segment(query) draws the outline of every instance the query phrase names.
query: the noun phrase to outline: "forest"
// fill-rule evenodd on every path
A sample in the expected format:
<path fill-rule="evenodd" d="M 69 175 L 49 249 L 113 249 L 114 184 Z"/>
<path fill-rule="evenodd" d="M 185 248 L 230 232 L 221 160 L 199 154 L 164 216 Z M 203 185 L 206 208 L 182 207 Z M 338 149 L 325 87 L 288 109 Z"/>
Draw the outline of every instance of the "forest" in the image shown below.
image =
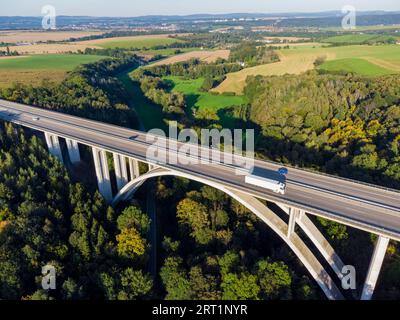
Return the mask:
<path fill-rule="evenodd" d="M 149 245 L 146 239 L 150 222 L 145 213 L 137 206 L 128 206 L 121 211 L 116 211 L 107 206 L 98 192 L 90 192 L 84 184 L 73 182 L 66 169 L 60 162 L 50 155 L 40 139 L 10 125 L 0 123 L 0 298 L 6 299 L 41 300 L 64 299 L 136 299 L 150 297 L 152 293 L 153 280 L 145 270 Z M 48 264 L 57 268 L 57 290 L 46 291 L 41 289 L 41 267 Z"/>
<path fill-rule="evenodd" d="M 248 111 L 248 120 L 258 125 L 260 133 L 257 148 L 260 156 L 286 163 L 314 169 L 392 188 L 400 189 L 400 76 L 388 76 L 375 79 L 365 78 L 352 75 L 319 75 L 313 71 L 302 75 L 264 78 L 258 77 L 249 78 L 245 91 L 250 103 Z"/>

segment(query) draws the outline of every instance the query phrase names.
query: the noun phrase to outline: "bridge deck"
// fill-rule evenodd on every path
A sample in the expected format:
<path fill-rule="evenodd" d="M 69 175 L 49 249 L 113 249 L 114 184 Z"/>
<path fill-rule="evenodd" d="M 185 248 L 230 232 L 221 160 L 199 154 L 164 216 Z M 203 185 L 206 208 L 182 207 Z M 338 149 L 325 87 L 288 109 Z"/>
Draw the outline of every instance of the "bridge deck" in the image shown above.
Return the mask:
<path fill-rule="evenodd" d="M 396 240 L 400 240 L 400 191 L 384 189 L 350 180 L 307 171 L 294 168 L 290 168 L 287 177 L 287 190 L 285 195 L 279 195 L 259 187 L 251 185 L 245 183 L 244 175 L 237 175 L 234 166 L 219 163 L 209 164 L 176 164 L 168 162 L 159 166 L 187 173 L 196 176 L 203 177 L 262 199 L 294 206 L 312 214 L 322 216 L 341 223 L 386 236 Z M 147 162 L 146 155 L 150 143 L 146 141 L 146 133 L 115 126 L 60 113 L 0 100 L 0 118 L 20 125 L 41 131 L 53 133 L 61 137 L 75 140 L 83 144 L 100 148 L 138 159 Z M 256 160 L 255 165 L 262 168 L 275 171 L 283 165 L 275 163 Z M 166 153 L 175 147 L 168 147 L 161 152 Z M 40 119 L 34 120 L 35 116 Z"/>

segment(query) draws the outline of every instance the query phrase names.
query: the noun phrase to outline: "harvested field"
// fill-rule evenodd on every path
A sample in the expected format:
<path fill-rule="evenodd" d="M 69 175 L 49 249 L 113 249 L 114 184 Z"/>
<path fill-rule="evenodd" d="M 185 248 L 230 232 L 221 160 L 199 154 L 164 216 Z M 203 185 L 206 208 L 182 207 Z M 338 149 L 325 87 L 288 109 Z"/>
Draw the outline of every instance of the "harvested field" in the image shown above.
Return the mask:
<path fill-rule="evenodd" d="M 176 42 L 181 42 L 180 40 L 173 38 L 177 34 L 163 34 L 159 35 L 146 35 L 126 37 L 120 37 L 99 39 L 86 41 L 78 42 L 80 44 L 98 46 L 104 48 L 114 48 L 118 47 L 123 48 L 132 48 L 132 47 L 140 49 L 147 47 L 152 47 L 158 45 L 165 45 L 170 44 Z M 180 34 L 179 36 L 184 36 L 184 34 Z"/>
<path fill-rule="evenodd" d="M 351 72 L 366 76 L 376 76 L 400 72 L 400 45 L 379 45 L 375 46 L 363 45 L 341 46 L 336 47 L 296 46 L 290 45 L 290 49 L 284 49 L 277 51 L 280 55 L 281 61 L 276 63 L 268 64 L 244 69 L 238 72 L 228 74 L 226 80 L 213 90 L 220 93 L 225 92 L 234 92 L 238 94 L 242 93 L 245 86 L 247 76 L 254 75 L 270 76 L 288 74 L 298 74 L 315 68 L 314 62 L 320 57 L 326 58 L 326 62 L 322 64 L 319 68 L 330 72 Z"/>
<path fill-rule="evenodd" d="M 53 32 L 45 31 L 41 32 L 35 31 L 0 31 L 0 42 L 9 43 L 21 43 L 25 42 L 32 43 L 50 41 L 64 41 L 68 40 L 72 38 L 79 38 L 92 35 L 96 35 L 104 33 L 100 31 L 89 31 L 85 32 L 79 31 L 70 31 L 66 32 L 62 31 L 51 31 Z"/>
<path fill-rule="evenodd" d="M 158 61 L 151 65 L 152 66 L 163 65 L 173 64 L 179 62 L 187 61 L 191 59 L 196 58 L 207 63 L 214 62 L 219 58 L 226 59 L 228 59 L 230 54 L 230 50 L 218 50 L 214 51 L 194 51 L 173 56 L 169 58 Z"/>
<path fill-rule="evenodd" d="M 238 72 L 228 74 L 226 80 L 221 83 L 218 87 L 212 90 L 219 93 L 228 92 L 234 92 L 237 94 L 243 94 L 243 90 L 248 76 L 253 76 L 257 75 L 268 76 L 290 74 L 299 74 L 314 68 L 314 61 L 322 54 L 316 51 L 315 53 L 299 54 L 295 51 L 285 51 L 283 50 L 279 52 L 280 58 L 280 62 L 262 65 L 244 69 Z M 324 55 L 328 60 L 335 58 L 335 54 L 326 52 Z"/>
<path fill-rule="evenodd" d="M 87 48 L 99 48 L 101 47 L 72 43 L 67 43 L 65 44 L 38 44 L 18 46 L 13 46 L 9 47 L 11 51 L 16 51 L 20 54 L 24 54 L 28 55 L 35 54 L 56 54 L 72 52 L 75 53 L 79 51 L 79 50 L 83 51 Z"/>

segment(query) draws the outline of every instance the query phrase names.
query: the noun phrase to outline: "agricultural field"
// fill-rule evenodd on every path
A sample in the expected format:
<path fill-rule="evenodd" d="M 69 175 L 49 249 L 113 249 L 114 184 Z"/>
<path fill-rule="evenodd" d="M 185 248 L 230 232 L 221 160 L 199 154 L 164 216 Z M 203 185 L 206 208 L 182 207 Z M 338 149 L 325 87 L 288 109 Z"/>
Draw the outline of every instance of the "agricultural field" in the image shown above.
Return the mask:
<path fill-rule="evenodd" d="M 0 58 L 0 87 L 7 87 L 16 82 L 27 84 L 38 85 L 45 79 L 46 79 L 56 82 L 62 81 L 63 80 L 67 72 L 72 70 L 79 65 L 82 64 L 94 62 L 104 58 L 100 56 L 84 55 L 33 55 L 35 56 L 16 57 L 10 58 Z"/>
<path fill-rule="evenodd" d="M 392 40 L 392 41 L 396 41 L 396 37 L 395 37 L 388 35 L 366 34 L 350 34 L 346 35 L 343 35 L 331 37 L 324 39 L 323 41 L 327 43 L 338 44 L 347 44 L 351 45 L 356 44 L 364 44 L 371 43 L 384 42 Z"/>
<path fill-rule="evenodd" d="M 195 108 L 200 111 L 204 110 L 208 110 L 216 112 L 221 109 L 228 107 L 241 105 L 246 102 L 243 96 L 217 95 L 209 92 L 205 92 L 199 91 L 204 81 L 204 78 L 198 78 L 194 80 L 186 80 L 179 77 L 174 77 L 165 77 L 162 79 L 169 81 L 171 85 L 173 91 L 181 92 L 185 95 L 187 103 L 189 108 Z"/>
<path fill-rule="evenodd" d="M 357 26 L 357 32 L 372 31 L 383 31 L 381 30 L 389 31 L 393 31 L 400 30 L 400 25 L 396 24 L 394 25 L 381 25 L 361 26 Z M 339 27 L 327 27 L 325 28 L 319 28 L 319 30 L 324 31 L 343 32 L 343 28 Z"/>
<path fill-rule="evenodd" d="M 310 38 L 299 37 L 295 37 L 275 36 L 270 36 L 268 37 L 264 37 L 265 40 L 275 41 L 288 42 L 286 43 L 294 42 L 298 42 L 310 40 Z"/>
<path fill-rule="evenodd" d="M 154 63 L 150 66 L 165 65 L 173 64 L 175 63 L 187 61 L 191 59 L 196 58 L 207 63 L 214 62 L 219 58 L 226 59 L 228 59 L 230 54 L 230 50 L 216 50 L 214 51 L 194 51 L 181 54 L 175 55 L 166 59 L 161 60 Z"/>
<path fill-rule="evenodd" d="M 97 46 L 93 46 L 89 45 L 79 44 L 71 42 L 72 43 L 48 44 L 35 44 L 29 45 L 11 46 L 9 47 L 10 51 L 16 51 L 21 55 L 44 54 L 54 54 L 71 53 L 69 52 L 75 53 L 79 51 L 83 51 L 87 48 L 98 48 Z"/>
<path fill-rule="evenodd" d="M 79 38 L 94 35 L 105 33 L 100 31 L 84 31 L 86 32 L 78 31 L 67 31 L 69 32 L 61 31 L 45 31 L 41 32 L 35 31 L 0 31 L 0 43 L 7 43 L 11 44 L 24 43 L 33 43 L 51 41 L 66 41 L 72 38 Z"/>
<path fill-rule="evenodd" d="M 182 40 L 177 39 L 172 36 L 174 35 L 169 35 L 154 35 L 136 36 L 130 37 L 108 38 L 100 39 L 78 42 L 80 44 L 97 46 L 103 48 L 135 48 L 140 49 L 149 48 L 160 45 L 167 45 L 178 42 L 182 42 Z"/>
<path fill-rule="evenodd" d="M 180 54 L 198 50 L 198 48 L 178 48 L 180 49 L 174 48 L 166 48 L 168 49 L 149 50 L 145 50 L 137 51 L 137 54 L 141 56 L 146 57 L 149 59 L 153 58 L 154 56 L 158 55 L 166 57 L 177 56 L 175 55 Z"/>
<path fill-rule="evenodd" d="M 365 45 L 354 45 L 352 46 L 324 47 L 305 46 L 293 47 L 292 46 L 288 49 L 282 49 L 278 51 L 281 61 L 276 63 L 268 64 L 244 69 L 235 73 L 228 74 L 226 80 L 213 90 L 218 93 L 229 92 L 242 93 L 248 76 L 255 75 L 271 76 L 289 74 L 298 74 L 315 68 L 314 61 L 321 56 L 327 60 L 319 68 L 327 71 L 346 72 L 353 72 L 367 76 L 378 76 L 387 74 L 400 73 L 400 45 L 379 45 L 375 46 Z"/>
<path fill-rule="evenodd" d="M 349 58 L 345 59 L 339 59 L 325 62 L 320 68 L 321 69 L 330 72 L 339 72 L 343 71 L 346 72 L 350 72 L 365 76 L 379 76 L 388 75 L 394 73 L 391 70 L 383 68 L 376 64 L 370 62 L 364 59 L 358 58 Z"/>

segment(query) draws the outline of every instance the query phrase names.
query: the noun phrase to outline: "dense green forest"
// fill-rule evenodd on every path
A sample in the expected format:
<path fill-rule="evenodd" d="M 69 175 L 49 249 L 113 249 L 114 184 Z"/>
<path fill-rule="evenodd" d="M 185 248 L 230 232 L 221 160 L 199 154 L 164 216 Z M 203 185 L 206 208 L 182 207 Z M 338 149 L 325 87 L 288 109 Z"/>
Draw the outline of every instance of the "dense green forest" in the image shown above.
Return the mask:
<path fill-rule="evenodd" d="M 233 62 L 239 62 L 247 67 L 250 67 L 258 65 L 271 63 L 280 61 L 279 55 L 270 47 L 263 46 L 259 46 L 259 43 L 255 42 L 243 42 L 238 45 L 232 48 L 230 55 L 230 60 Z"/>
<path fill-rule="evenodd" d="M 256 124 L 260 132 L 257 149 L 260 155 L 285 163 L 311 168 L 393 188 L 400 188 L 400 76 L 390 76 L 374 79 L 362 78 L 351 75 L 346 76 L 332 75 L 319 75 L 314 72 L 297 76 L 289 76 L 265 78 L 261 77 L 250 78 L 245 90 L 250 103 L 248 114 L 248 120 Z"/>
<path fill-rule="evenodd" d="M 133 299 L 150 297 L 152 293 L 152 279 L 145 271 L 149 245 L 146 239 L 150 221 L 139 207 L 129 206 L 120 212 L 108 207 L 99 193 L 89 193 L 84 185 L 73 183 L 63 165 L 48 153 L 40 140 L 35 136 L 29 136 L 20 129 L 0 123 L 0 298 L 6 299 Z M 41 291 L 41 267 L 48 264 L 57 268 L 57 290 Z"/>

